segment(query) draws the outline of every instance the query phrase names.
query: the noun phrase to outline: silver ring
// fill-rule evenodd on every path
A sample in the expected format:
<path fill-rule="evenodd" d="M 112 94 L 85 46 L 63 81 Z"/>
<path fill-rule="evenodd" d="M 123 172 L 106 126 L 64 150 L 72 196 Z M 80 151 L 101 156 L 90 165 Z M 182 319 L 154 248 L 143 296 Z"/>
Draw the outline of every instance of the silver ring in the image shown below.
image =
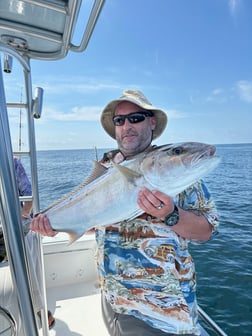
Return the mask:
<path fill-rule="evenodd" d="M 161 202 L 159 206 L 158 205 L 157 209 L 162 209 L 164 206 L 165 205 Z"/>

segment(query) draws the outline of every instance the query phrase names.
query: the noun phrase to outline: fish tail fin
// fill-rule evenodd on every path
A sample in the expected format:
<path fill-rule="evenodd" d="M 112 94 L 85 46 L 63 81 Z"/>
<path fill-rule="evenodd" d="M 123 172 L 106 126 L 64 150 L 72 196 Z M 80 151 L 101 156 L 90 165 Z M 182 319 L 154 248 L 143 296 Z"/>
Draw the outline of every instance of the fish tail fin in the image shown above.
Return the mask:
<path fill-rule="evenodd" d="M 79 237 L 80 236 L 78 236 L 74 233 L 68 233 L 69 235 L 69 239 L 68 246 L 72 245 Z"/>
<path fill-rule="evenodd" d="M 72 231 L 68 231 L 67 233 L 69 236 L 69 240 L 68 245 L 71 245 L 82 236 L 85 232 L 78 232 Z"/>

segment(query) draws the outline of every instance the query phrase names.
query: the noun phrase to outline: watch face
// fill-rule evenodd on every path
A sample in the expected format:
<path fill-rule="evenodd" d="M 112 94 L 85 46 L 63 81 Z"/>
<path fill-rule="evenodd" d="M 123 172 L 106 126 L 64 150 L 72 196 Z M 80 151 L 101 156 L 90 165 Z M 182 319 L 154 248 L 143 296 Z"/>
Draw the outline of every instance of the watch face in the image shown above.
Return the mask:
<path fill-rule="evenodd" d="M 169 217 L 166 221 L 167 225 L 172 226 L 176 224 L 177 222 L 177 217 L 176 216 L 173 216 Z"/>
<path fill-rule="evenodd" d="M 169 215 L 165 218 L 165 223 L 169 226 L 173 226 L 177 224 L 179 219 L 179 216 L 178 209 L 175 205 L 174 211 Z"/>

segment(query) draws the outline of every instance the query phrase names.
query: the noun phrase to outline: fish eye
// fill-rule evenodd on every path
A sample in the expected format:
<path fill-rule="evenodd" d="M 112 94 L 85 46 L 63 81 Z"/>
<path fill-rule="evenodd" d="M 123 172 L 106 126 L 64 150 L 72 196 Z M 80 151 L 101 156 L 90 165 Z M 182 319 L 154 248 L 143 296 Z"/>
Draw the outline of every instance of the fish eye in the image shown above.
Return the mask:
<path fill-rule="evenodd" d="M 172 150 L 173 155 L 179 155 L 183 153 L 183 148 L 181 147 L 177 147 Z"/>

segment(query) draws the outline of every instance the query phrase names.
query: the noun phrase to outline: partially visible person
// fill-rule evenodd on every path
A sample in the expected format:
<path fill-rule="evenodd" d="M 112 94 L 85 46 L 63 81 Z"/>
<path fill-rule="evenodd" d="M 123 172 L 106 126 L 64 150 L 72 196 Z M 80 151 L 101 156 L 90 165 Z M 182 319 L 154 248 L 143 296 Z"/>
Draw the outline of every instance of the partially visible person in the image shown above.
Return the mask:
<path fill-rule="evenodd" d="M 21 196 L 31 196 L 32 194 L 32 187 L 29 179 L 26 173 L 25 169 L 20 160 L 16 157 L 13 158 L 14 162 L 15 173 L 18 191 L 18 195 Z M 21 212 L 22 218 L 27 219 L 31 218 L 32 202 L 31 200 L 29 201 L 21 202 Z M 1 224 L 0 227 L 0 262 L 5 260 L 7 258 L 3 235 L 1 228 Z"/>
<path fill-rule="evenodd" d="M 182 335 L 193 336 L 200 335 L 197 310 L 195 265 L 188 249 L 189 242 L 201 242 L 209 240 L 218 227 L 217 211 L 212 198 L 206 186 L 203 181 L 199 181 L 173 198 L 169 196 L 169 189 L 166 194 L 156 190 L 151 191 L 145 188 L 140 191 L 138 197 L 138 206 L 144 211 L 142 215 L 132 220 L 126 220 L 115 224 L 111 218 L 111 225 L 97 228 L 96 235 L 98 246 L 97 262 L 102 291 L 102 309 L 104 320 L 110 335 L 117 336 L 166 336 Z M 119 164 L 126 160 L 130 160 L 140 153 L 155 150 L 152 141 L 158 138 L 163 132 L 167 123 L 166 113 L 149 102 L 142 92 L 134 90 L 125 90 L 121 97 L 110 102 L 104 109 L 101 116 L 101 123 L 108 135 L 117 141 L 118 148 L 105 154 L 101 162 L 107 167 L 112 167 L 114 162 Z M 33 219 L 30 229 L 47 236 L 53 236 L 57 233 L 52 228 L 46 215 L 40 214 Z"/>
<path fill-rule="evenodd" d="M 31 184 L 24 167 L 21 162 L 18 158 L 14 157 L 14 163 L 16 178 L 19 196 L 31 196 L 32 194 L 32 188 Z M 21 213 L 23 218 L 27 218 L 27 219 L 31 217 L 32 205 L 32 201 L 26 201 L 21 203 Z"/>
<path fill-rule="evenodd" d="M 30 270 L 31 270 L 31 274 L 34 294 L 33 296 L 35 300 L 35 308 L 37 312 L 40 318 L 40 312 L 43 307 L 43 297 L 41 292 L 42 284 L 41 264 L 40 259 L 38 253 L 39 244 L 37 235 L 33 232 L 29 231 L 25 237 L 25 241 Z M 16 157 L 13 157 L 14 163 L 15 173 L 18 191 L 18 196 L 32 196 L 32 188 L 31 184 L 24 167 L 20 160 Z M 32 205 L 32 201 L 31 200 L 27 201 L 21 201 L 21 214 L 23 219 L 27 219 L 31 218 Z M 0 224 L 0 262 L 7 261 L 7 257 L 3 235 Z M 48 324 L 49 328 L 53 327 L 55 323 L 55 320 L 51 312 L 52 311 L 48 311 Z"/>

